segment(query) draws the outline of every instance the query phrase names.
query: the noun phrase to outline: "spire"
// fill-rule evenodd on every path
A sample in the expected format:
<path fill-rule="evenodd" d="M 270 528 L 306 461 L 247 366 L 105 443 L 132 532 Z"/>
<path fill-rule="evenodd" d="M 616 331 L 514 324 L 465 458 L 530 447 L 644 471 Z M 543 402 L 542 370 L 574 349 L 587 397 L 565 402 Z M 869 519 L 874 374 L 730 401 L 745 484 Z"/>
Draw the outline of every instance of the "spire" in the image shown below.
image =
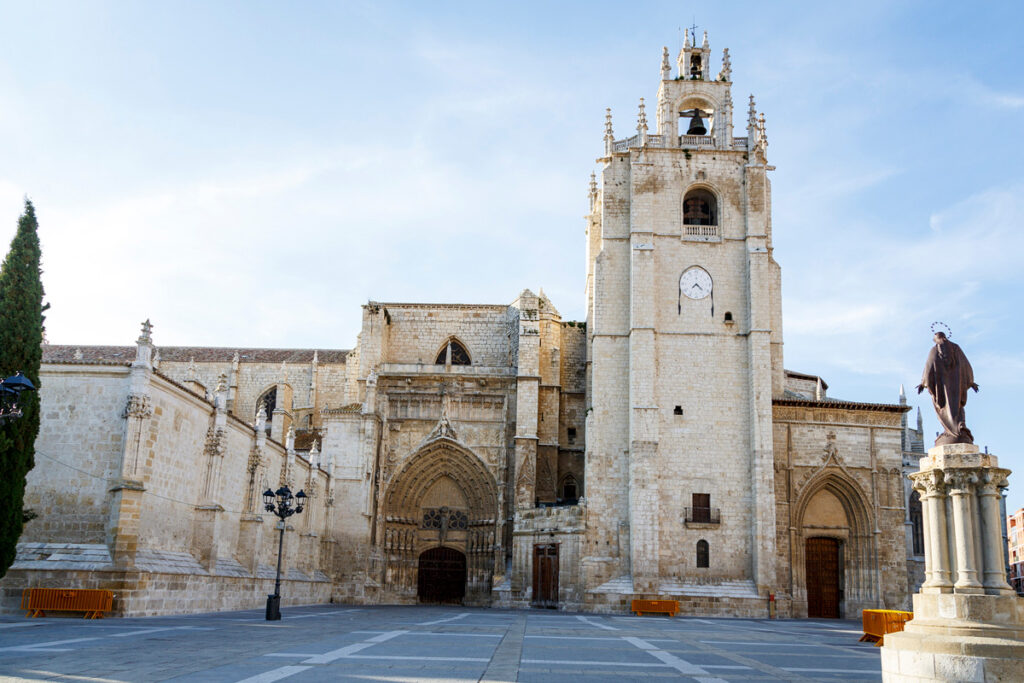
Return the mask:
<path fill-rule="evenodd" d="M 718 78 L 722 81 L 731 81 L 731 61 L 728 47 L 723 50 L 722 65 Z"/>
<path fill-rule="evenodd" d="M 591 198 L 595 198 L 598 192 L 598 188 L 596 178 L 596 173 L 592 172 L 590 176 L 589 189 L 589 194 Z"/>
<path fill-rule="evenodd" d="M 753 95 L 749 95 L 748 118 L 748 130 L 752 131 L 756 130 L 757 120 L 756 103 Z"/>
<path fill-rule="evenodd" d="M 690 33 L 689 29 L 688 29 L 684 31 L 684 48 L 688 48 L 691 47 L 690 34 Z"/>
<path fill-rule="evenodd" d="M 703 32 L 702 49 L 709 49 L 709 43 L 708 34 L 706 30 Z"/>
<path fill-rule="evenodd" d="M 758 141 L 762 148 L 766 148 L 768 145 L 765 123 L 765 116 L 763 112 L 759 115 L 758 122 Z"/>
<path fill-rule="evenodd" d="M 667 46 L 663 47 L 661 70 L 661 80 L 669 80 L 671 77 L 671 70 L 669 58 L 669 50 Z"/>
<path fill-rule="evenodd" d="M 899 392 L 899 403 L 902 405 L 906 405 L 907 399 L 904 386 L 901 382 Z"/>
<path fill-rule="evenodd" d="M 606 115 L 604 135 L 605 151 L 606 156 L 610 156 L 613 152 L 614 140 L 614 136 L 612 124 L 612 114 L 610 108 L 606 108 Z"/>
<path fill-rule="evenodd" d="M 922 414 L 919 406 L 917 409 L 916 417 L 917 427 L 917 431 L 923 434 L 923 425 Z"/>
<path fill-rule="evenodd" d="M 645 137 L 648 131 L 647 117 L 646 117 L 644 97 L 641 97 L 639 103 L 638 118 L 637 131 L 640 136 Z"/>

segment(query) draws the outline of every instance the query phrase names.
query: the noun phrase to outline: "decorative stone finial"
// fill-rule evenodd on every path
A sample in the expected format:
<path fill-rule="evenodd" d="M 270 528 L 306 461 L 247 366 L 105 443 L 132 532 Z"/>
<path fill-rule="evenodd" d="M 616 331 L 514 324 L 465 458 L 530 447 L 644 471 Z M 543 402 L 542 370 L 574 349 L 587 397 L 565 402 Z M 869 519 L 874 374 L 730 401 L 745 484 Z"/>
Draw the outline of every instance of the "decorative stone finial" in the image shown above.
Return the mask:
<path fill-rule="evenodd" d="M 286 437 L 286 448 L 289 452 L 294 451 L 295 441 L 295 430 L 293 425 L 290 425 Z"/>
<path fill-rule="evenodd" d="M 194 356 L 191 356 L 187 370 L 187 380 L 194 382 L 198 381 L 197 376 L 197 368 L 195 362 Z"/>
<path fill-rule="evenodd" d="M 606 115 L 604 135 L 605 149 L 605 155 L 609 156 L 613 153 L 614 141 L 614 135 L 612 125 L 612 116 L 610 108 L 606 108 Z"/>
<path fill-rule="evenodd" d="M 82 360 L 84 356 L 81 350 L 82 349 L 76 349 L 73 354 L 73 359 L 76 360 Z"/>
<path fill-rule="evenodd" d="M 705 30 L 703 33 L 702 48 L 704 49 L 708 49 L 709 45 L 708 32 Z"/>
<path fill-rule="evenodd" d="M 318 447 L 318 443 L 316 439 L 314 439 L 309 455 L 309 460 L 311 469 L 314 470 L 319 467 L 320 459 L 320 452 Z"/>
<path fill-rule="evenodd" d="M 255 428 L 258 434 L 263 433 L 265 429 L 267 417 L 266 409 L 264 404 L 260 403 L 259 407 L 256 414 L 255 423 Z"/>
<path fill-rule="evenodd" d="M 236 350 L 234 353 L 231 361 L 233 366 L 237 367 L 240 361 L 240 356 L 238 351 Z"/>
<path fill-rule="evenodd" d="M 637 130 L 640 135 L 646 135 L 648 128 L 647 119 L 645 111 L 645 104 L 644 99 L 642 96 L 639 103 L 638 118 Z"/>
<path fill-rule="evenodd" d="M 313 365 L 317 365 L 319 361 L 318 360 L 318 354 L 317 350 L 314 350 L 313 358 L 312 359 L 312 363 Z"/>
<path fill-rule="evenodd" d="M 589 196 L 592 200 L 596 197 L 598 193 L 598 189 L 596 175 L 593 171 L 590 176 L 589 189 Z"/>
<path fill-rule="evenodd" d="M 755 99 L 752 93 L 749 97 L 748 116 L 748 129 L 755 129 L 757 124 L 757 116 Z"/>
<path fill-rule="evenodd" d="M 143 343 L 152 344 L 152 339 L 151 333 L 153 326 L 151 322 L 148 318 L 142 323 L 141 328 L 142 332 L 138 340 L 139 343 Z"/>
<path fill-rule="evenodd" d="M 226 373 L 221 372 L 218 377 L 215 391 L 218 393 L 224 393 L 227 389 L 227 377 Z"/>
<path fill-rule="evenodd" d="M 719 80 L 724 81 L 731 81 L 731 61 L 728 47 L 723 49 L 722 67 L 719 73 Z"/>
<path fill-rule="evenodd" d="M 690 32 L 687 28 L 684 32 L 684 48 L 688 48 L 691 47 Z"/>
<path fill-rule="evenodd" d="M 670 79 L 671 69 L 669 57 L 669 50 L 667 46 L 663 47 L 661 70 L 661 76 L 662 80 L 666 80 Z"/>
<path fill-rule="evenodd" d="M 758 130 L 758 141 L 762 148 L 766 148 L 768 145 L 765 122 L 765 116 L 763 112 L 759 115 L 757 128 Z"/>

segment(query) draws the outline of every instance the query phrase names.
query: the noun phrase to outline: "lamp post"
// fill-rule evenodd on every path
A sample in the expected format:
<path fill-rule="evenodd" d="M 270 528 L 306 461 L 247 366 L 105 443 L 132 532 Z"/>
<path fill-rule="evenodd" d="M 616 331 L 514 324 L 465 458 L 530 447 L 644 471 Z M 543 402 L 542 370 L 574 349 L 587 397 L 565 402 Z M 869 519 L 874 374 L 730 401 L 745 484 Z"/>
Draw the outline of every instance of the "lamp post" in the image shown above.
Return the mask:
<path fill-rule="evenodd" d="M 36 386 L 19 370 L 14 375 L 0 381 L 0 424 L 7 420 L 19 419 L 23 414 L 21 408 L 18 404 L 18 400 L 22 391 L 34 391 Z"/>
<path fill-rule="evenodd" d="M 288 486 L 284 484 L 276 492 L 268 488 L 263 494 L 265 510 L 280 518 L 280 530 L 276 577 L 274 594 L 268 596 L 266 607 L 266 620 L 280 620 L 280 592 L 281 560 L 283 549 L 283 538 L 285 530 L 285 524 L 284 520 L 292 515 L 303 511 L 307 496 L 301 489 L 294 497 Z"/>

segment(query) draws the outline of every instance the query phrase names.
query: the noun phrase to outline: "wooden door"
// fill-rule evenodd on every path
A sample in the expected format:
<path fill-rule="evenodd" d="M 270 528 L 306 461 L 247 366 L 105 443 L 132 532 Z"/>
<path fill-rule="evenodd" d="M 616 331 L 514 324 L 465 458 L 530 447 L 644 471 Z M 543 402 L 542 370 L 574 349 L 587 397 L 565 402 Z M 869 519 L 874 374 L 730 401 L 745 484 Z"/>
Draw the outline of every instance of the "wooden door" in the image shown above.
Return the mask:
<path fill-rule="evenodd" d="M 467 573 L 465 555 L 457 550 L 445 547 L 437 547 L 426 551 L 420 555 L 418 565 L 418 596 L 421 603 L 449 603 L 460 604 L 465 594 Z"/>
<path fill-rule="evenodd" d="M 558 575 L 559 567 L 558 544 L 535 544 L 534 548 L 533 567 L 533 600 L 532 605 L 536 607 L 557 608 L 559 579 Z"/>
<path fill-rule="evenodd" d="M 840 581 L 840 545 L 838 540 L 830 538 L 810 538 L 806 540 L 805 555 L 805 568 L 808 610 L 808 618 L 839 618 L 841 590 Z"/>

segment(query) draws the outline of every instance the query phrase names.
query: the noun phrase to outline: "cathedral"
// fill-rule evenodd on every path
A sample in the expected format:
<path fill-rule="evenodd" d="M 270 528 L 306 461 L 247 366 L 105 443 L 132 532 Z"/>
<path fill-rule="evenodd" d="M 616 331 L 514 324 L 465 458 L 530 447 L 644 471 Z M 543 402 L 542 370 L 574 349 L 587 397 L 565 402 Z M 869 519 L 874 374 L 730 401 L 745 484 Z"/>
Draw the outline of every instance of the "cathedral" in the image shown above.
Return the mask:
<path fill-rule="evenodd" d="M 361 330 L 352 349 L 159 347 L 148 320 L 134 346 L 45 346 L 41 379 L 42 421 L 25 503 L 39 515 L 24 528 L 17 561 L 0 584 L 6 609 L 16 608 L 22 587 L 40 585 L 114 589 L 118 614 L 145 615 L 261 607 L 272 586 L 278 551 L 277 519 L 263 511 L 262 491 L 285 485 L 308 496 L 304 512 L 287 519 L 282 556 L 284 604 L 336 601 L 363 604 L 451 603 L 482 606 L 625 612 L 633 599 L 677 599 L 684 615 L 855 617 L 865 608 L 904 608 L 921 573 L 920 514 L 904 476 L 922 453 L 920 429 L 908 428 L 905 396 L 897 404 L 852 402 L 830 397 L 824 378 L 785 369 L 780 267 L 774 257 L 766 123 L 750 97 L 744 130 L 735 131 L 729 50 L 714 71 L 707 33 L 699 45 L 688 36 L 673 66 L 665 48 L 651 126 L 643 98 L 629 135 L 617 137 L 608 110 L 597 172 L 591 177 L 586 220 L 585 321 L 566 321 L 542 290 L 510 293 L 511 302 L 485 305 L 369 302 L 363 306 Z"/>

